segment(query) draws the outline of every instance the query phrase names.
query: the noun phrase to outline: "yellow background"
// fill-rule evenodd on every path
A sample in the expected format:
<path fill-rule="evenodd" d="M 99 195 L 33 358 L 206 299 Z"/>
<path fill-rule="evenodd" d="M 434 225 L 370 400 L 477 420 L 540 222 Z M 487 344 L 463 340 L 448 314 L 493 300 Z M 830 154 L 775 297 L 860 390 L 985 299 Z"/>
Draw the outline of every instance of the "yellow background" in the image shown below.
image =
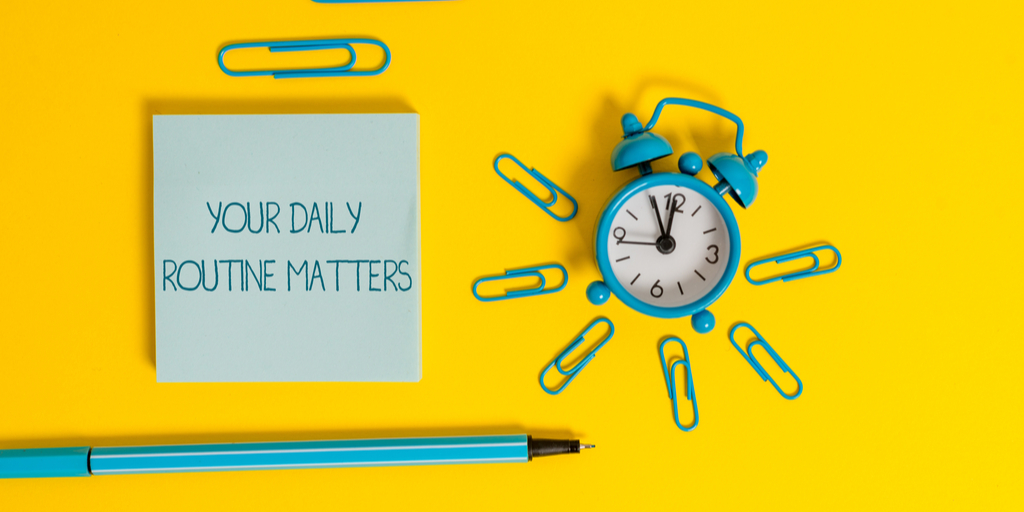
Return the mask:
<path fill-rule="evenodd" d="M 559 509 L 749 508 L 780 509 L 998 509 L 1021 505 L 1022 223 L 1022 11 L 1018 2 L 730 2 L 464 1 L 371 5 L 320 5 L 307 0 L 224 2 L 9 2 L 3 7 L 0 148 L 0 448 L 521 432 L 582 438 L 599 446 L 588 453 L 510 465 L 309 470 L 0 481 L 0 508 L 7 510 Z M 423 380 L 415 384 L 156 384 L 154 360 L 151 115 L 156 114 L 303 113 L 418 112 L 421 117 Z M 739 276 L 713 308 L 719 326 L 709 335 L 696 335 L 687 321 L 649 319 L 613 300 L 598 308 L 584 300 L 585 285 L 599 277 L 590 248 L 594 223 L 604 202 L 636 172 L 611 173 L 608 155 L 620 136 L 619 116 L 631 110 L 644 122 L 665 95 L 702 99 L 740 114 L 748 127 L 744 148 L 768 151 L 758 201 L 747 211 L 734 207 L 743 237 L 743 261 L 819 242 L 831 242 L 843 252 L 843 267 L 832 275 L 754 288 Z M 395 54 L 392 67 L 379 77 L 282 80 L 227 77 L 215 66 L 216 52 L 227 42 L 368 35 L 385 41 Z M 556 223 L 502 182 L 490 168 L 494 156 L 507 150 L 550 177 L 580 200 L 579 214 L 569 223 Z M 571 274 L 567 289 L 552 296 L 487 304 L 472 299 L 469 285 L 480 276 L 542 262 L 562 262 Z M 601 314 L 615 321 L 616 336 L 563 395 L 550 397 L 537 387 L 537 374 L 588 322 Z M 674 333 L 689 344 L 702 422 L 691 434 L 675 429 L 658 359 L 657 342 Z M 785 401 L 746 364 L 726 339 L 729 325 L 751 322 L 803 379 L 806 391 L 797 401 Z M 680 151 L 730 151 L 733 127 L 709 115 L 679 107 L 667 109 L 658 127 Z M 673 169 L 673 157 L 655 164 L 656 171 Z"/>

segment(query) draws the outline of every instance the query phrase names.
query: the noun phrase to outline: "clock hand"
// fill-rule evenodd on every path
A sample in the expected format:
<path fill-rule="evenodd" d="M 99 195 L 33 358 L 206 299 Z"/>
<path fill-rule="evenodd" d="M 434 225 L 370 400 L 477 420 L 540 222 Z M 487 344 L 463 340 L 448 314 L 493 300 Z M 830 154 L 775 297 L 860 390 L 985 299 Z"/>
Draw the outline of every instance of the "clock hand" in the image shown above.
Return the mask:
<path fill-rule="evenodd" d="M 653 195 L 649 195 L 649 197 L 652 207 L 655 211 L 658 222 L 658 225 L 660 230 L 661 236 L 665 236 L 666 232 L 660 215 L 660 210 L 657 204 L 657 201 Z"/>
<path fill-rule="evenodd" d="M 617 245 L 625 243 L 626 244 L 647 245 L 658 245 L 654 242 L 645 242 L 627 241 L 619 239 L 617 241 Z"/>
<path fill-rule="evenodd" d="M 671 205 L 671 210 L 668 221 L 667 226 L 666 232 L 666 236 L 670 236 L 673 224 L 674 214 L 676 211 L 676 202 L 674 196 Z"/>

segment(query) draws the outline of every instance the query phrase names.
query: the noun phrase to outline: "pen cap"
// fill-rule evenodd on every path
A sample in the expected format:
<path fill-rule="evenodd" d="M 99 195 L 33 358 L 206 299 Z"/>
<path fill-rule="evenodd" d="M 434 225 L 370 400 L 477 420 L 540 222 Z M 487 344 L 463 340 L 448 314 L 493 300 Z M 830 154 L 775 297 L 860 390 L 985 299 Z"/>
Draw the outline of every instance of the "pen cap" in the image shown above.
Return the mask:
<path fill-rule="evenodd" d="M 80 447 L 32 449 L 8 450 L 0 450 L 0 478 L 76 477 L 90 476 L 89 467 L 89 457 L 90 447 Z"/>

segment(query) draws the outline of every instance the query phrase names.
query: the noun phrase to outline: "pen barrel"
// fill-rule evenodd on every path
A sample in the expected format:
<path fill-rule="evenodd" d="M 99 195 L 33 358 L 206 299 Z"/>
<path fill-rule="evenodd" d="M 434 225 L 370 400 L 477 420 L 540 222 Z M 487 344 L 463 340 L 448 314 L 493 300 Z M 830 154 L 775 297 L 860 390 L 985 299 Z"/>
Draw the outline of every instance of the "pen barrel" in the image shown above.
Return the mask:
<path fill-rule="evenodd" d="M 89 460 L 92 475 L 112 474 L 192 472 L 380 466 L 496 463 L 525 462 L 529 460 L 528 436 L 524 435 L 416 438 L 286 442 L 94 448 Z"/>
<path fill-rule="evenodd" d="M 21 449 L 0 450 L 0 478 L 30 478 L 53 477 L 78 477 L 89 476 L 89 447 L 70 447 L 62 448 Z"/>

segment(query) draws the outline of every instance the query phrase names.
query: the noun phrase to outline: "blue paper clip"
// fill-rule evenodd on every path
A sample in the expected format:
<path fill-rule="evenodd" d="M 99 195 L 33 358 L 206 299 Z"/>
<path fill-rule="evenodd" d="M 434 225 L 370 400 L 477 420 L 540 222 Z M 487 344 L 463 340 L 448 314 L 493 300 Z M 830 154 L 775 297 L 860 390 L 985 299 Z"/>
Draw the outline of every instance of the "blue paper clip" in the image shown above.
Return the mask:
<path fill-rule="evenodd" d="M 692 368 L 689 360 L 687 347 L 682 340 L 676 337 L 671 337 L 664 340 L 659 347 L 661 362 L 669 393 L 669 397 L 673 403 L 673 409 L 674 419 L 679 429 L 688 432 L 696 428 L 699 422 L 699 418 L 695 396 L 692 374 Z M 675 376 L 676 368 L 679 364 L 686 368 L 687 377 L 685 398 L 691 402 L 693 408 L 694 420 L 692 425 L 687 426 L 682 425 L 679 419 L 678 408 L 678 397 Z M 677 341 L 684 351 L 684 356 L 683 360 L 675 361 L 670 367 L 667 363 L 665 355 L 665 346 L 672 341 Z"/>
<path fill-rule="evenodd" d="M 472 290 L 473 294 L 478 300 L 486 302 L 554 293 L 564 289 L 567 284 L 568 276 L 564 267 L 558 264 L 553 264 L 512 270 L 506 270 L 505 276 L 491 276 L 481 278 L 474 282 Z M 540 278 L 540 285 L 534 288 L 518 290 L 508 290 L 505 295 L 493 297 L 483 297 L 478 293 L 477 289 L 480 284 L 485 282 L 505 280 L 521 278 L 530 276 Z M 556 288 L 545 290 L 546 283 L 546 279 L 540 271 L 544 269 L 556 269 L 560 270 L 563 276 L 561 285 Z"/>
<path fill-rule="evenodd" d="M 808 249 L 755 261 L 751 263 L 746 267 L 745 274 L 746 278 L 751 284 L 758 285 L 762 285 L 781 280 L 784 282 L 809 277 L 813 275 L 821 275 L 833 272 L 839 268 L 842 260 L 839 252 L 834 246 L 828 245 L 823 245 Z M 751 269 L 757 266 L 773 262 L 780 264 L 807 257 L 813 260 L 813 265 L 811 268 L 759 281 L 752 279 L 750 275 Z M 836 255 L 836 263 L 834 267 L 824 270 L 819 270 L 819 259 L 814 253 L 823 250 L 830 250 Z"/>
<path fill-rule="evenodd" d="M 762 379 L 769 382 L 773 385 L 780 395 L 787 399 L 792 400 L 798 398 L 802 393 L 802 383 L 798 376 L 788 366 L 767 342 L 763 338 L 755 328 L 748 323 L 742 322 L 734 326 L 729 333 L 729 337 L 731 342 L 744 358 L 755 370 Z M 798 383 L 798 391 L 793 395 L 787 395 L 770 376 L 760 363 L 754 358 L 750 352 L 751 348 L 757 344 L 765 348 L 765 349 L 783 372 L 791 374 Z M 741 327 L 747 327 L 758 339 L 748 345 L 746 351 L 740 348 L 734 338 L 734 333 Z"/>
<path fill-rule="evenodd" d="M 372 76 L 381 74 L 388 69 L 391 61 L 391 54 L 389 48 L 383 43 L 377 40 L 361 38 L 340 39 L 239 43 L 227 45 L 222 48 L 218 56 L 218 65 L 225 74 L 232 76 L 265 76 L 272 75 L 275 79 L 288 78 L 317 77 L 352 76 Z M 224 62 L 224 56 L 229 50 L 241 48 L 260 48 L 265 46 L 271 52 L 286 52 L 340 49 L 346 50 L 350 57 L 348 63 L 335 67 L 306 69 L 280 70 L 233 71 L 227 68 Z M 351 44 L 367 44 L 380 47 L 385 52 L 385 61 L 378 69 L 351 71 L 356 62 L 356 53 Z"/>
<path fill-rule="evenodd" d="M 614 325 L 606 318 L 600 317 L 586 327 L 584 331 L 543 370 L 540 376 L 540 385 L 545 392 L 551 395 L 558 395 L 570 384 L 596 355 L 597 351 L 610 341 L 614 333 Z M 604 323 L 608 325 L 609 331 L 605 338 L 580 361 L 568 370 L 564 369 L 562 363 L 571 353 L 575 349 L 583 343 L 586 335 L 599 323 Z M 554 390 L 549 389 L 543 382 L 547 374 L 553 367 L 562 375 L 569 377 L 563 384 Z"/>
<path fill-rule="evenodd" d="M 498 156 L 494 162 L 494 169 L 498 175 L 553 218 L 559 221 L 563 222 L 571 220 L 576 215 L 578 208 L 578 203 L 574 198 L 546 177 L 534 169 L 530 169 L 523 164 L 514 156 L 506 153 Z M 551 194 L 552 198 L 548 201 L 543 201 L 539 198 L 527 188 L 516 180 L 511 179 L 504 175 L 499 169 L 498 165 L 500 161 L 507 158 L 513 160 L 520 168 L 533 177 Z M 550 208 L 558 202 L 559 193 L 573 203 L 573 209 L 572 213 L 565 217 L 561 217 L 552 212 Z"/>

